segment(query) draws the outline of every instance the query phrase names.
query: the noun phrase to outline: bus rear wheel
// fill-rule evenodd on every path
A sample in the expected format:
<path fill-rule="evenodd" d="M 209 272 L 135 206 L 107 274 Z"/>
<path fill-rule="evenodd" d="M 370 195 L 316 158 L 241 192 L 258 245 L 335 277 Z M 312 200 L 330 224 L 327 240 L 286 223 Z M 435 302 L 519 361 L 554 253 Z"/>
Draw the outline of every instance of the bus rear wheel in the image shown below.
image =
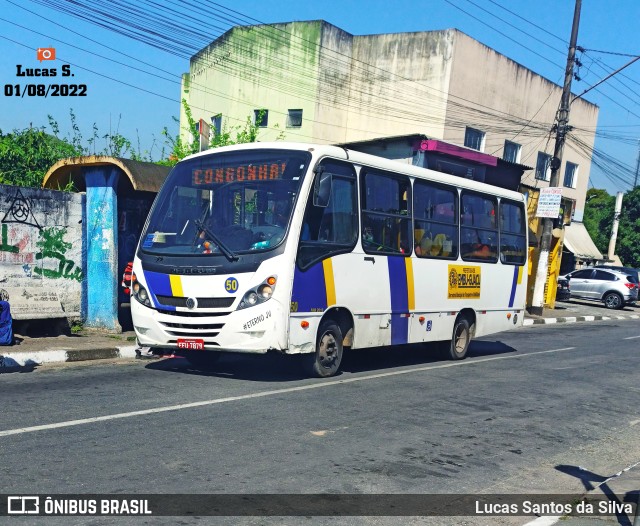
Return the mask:
<path fill-rule="evenodd" d="M 315 352 L 305 356 L 306 360 L 306 367 L 307 372 L 316 377 L 330 377 L 334 375 L 338 372 L 341 362 L 343 354 L 343 338 L 342 333 L 338 325 L 333 320 L 325 320 L 320 325 L 317 338 Z"/>
<path fill-rule="evenodd" d="M 469 322 L 466 317 L 458 317 L 454 325 L 451 342 L 448 347 L 448 354 L 450 359 L 455 360 L 460 360 L 465 358 L 468 350 L 469 344 L 471 340 L 471 330 Z"/>

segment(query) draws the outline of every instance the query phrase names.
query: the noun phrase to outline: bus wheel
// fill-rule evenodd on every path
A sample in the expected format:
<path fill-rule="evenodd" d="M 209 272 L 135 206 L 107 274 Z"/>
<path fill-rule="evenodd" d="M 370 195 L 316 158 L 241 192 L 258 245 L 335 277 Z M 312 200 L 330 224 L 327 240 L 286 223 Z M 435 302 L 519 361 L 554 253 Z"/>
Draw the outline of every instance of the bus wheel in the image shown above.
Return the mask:
<path fill-rule="evenodd" d="M 306 356 L 307 362 L 306 367 L 309 373 L 317 377 L 329 377 L 335 375 L 339 369 L 343 354 L 343 339 L 341 331 L 338 325 L 333 320 L 326 320 L 321 323 L 318 333 L 315 352 Z"/>
<path fill-rule="evenodd" d="M 197 369 L 206 370 L 211 370 L 218 360 L 220 356 L 220 352 L 198 351 L 181 351 L 180 355 L 188 361 L 190 365 Z"/>
<path fill-rule="evenodd" d="M 465 358 L 471 338 L 471 332 L 469 322 L 465 317 L 458 317 L 454 325 L 452 337 L 448 350 L 449 350 L 449 357 L 453 360 L 459 360 Z"/>

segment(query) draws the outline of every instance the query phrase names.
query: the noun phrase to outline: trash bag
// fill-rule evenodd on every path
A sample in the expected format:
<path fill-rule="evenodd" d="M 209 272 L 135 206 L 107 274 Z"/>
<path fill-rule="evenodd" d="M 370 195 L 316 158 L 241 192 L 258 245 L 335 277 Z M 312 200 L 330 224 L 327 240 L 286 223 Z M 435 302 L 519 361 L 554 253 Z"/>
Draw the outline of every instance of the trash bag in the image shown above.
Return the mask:
<path fill-rule="evenodd" d="M 12 323 L 12 319 L 9 302 L 1 299 L 0 304 L 0 345 L 4 346 L 13 345 L 14 341 Z"/>

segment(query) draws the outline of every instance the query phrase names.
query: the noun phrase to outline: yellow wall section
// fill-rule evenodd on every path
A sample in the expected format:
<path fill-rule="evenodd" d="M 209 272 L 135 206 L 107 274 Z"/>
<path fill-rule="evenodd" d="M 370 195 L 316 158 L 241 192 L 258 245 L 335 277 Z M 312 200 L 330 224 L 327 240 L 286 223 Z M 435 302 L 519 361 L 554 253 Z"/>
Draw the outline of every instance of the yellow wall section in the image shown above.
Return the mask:
<path fill-rule="evenodd" d="M 329 307 L 336 304 L 336 298 L 334 277 L 332 263 L 330 258 L 323 261 L 323 266 L 325 282 L 327 305 Z"/>
<path fill-rule="evenodd" d="M 181 281 L 181 277 L 177 275 L 170 275 L 170 283 L 173 297 L 184 297 Z"/>

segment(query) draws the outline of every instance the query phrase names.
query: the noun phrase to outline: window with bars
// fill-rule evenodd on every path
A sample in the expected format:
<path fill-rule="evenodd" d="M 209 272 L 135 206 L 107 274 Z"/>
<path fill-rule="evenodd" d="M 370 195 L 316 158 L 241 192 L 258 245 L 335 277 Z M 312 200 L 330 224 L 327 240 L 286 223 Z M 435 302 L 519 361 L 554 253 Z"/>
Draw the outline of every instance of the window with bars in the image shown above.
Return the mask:
<path fill-rule="evenodd" d="M 259 127 L 268 127 L 268 109 L 254 109 L 254 124 Z"/>
<path fill-rule="evenodd" d="M 564 187 L 572 188 L 576 188 L 577 184 L 578 165 L 567 161 L 565 167 L 564 184 L 563 182 Z"/>
<path fill-rule="evenodd" d="M 505 140 L 503 155 L 503 160 L 514 163 L 519 163 L 520 161 L 521 145 L 517 143 L 511 141 Z"/>
<path fill-rule="evenodd" d="M 297 128 L 301 127 L 302 123 L 302 119 L 303 109 L 289 109 L 287 116 L 287 127 L 293 128 Z"/>
<path fill-rule="evenodd" d="M 550 166 L 551 162 L 551 155 L 547 154 L 543 152 L 538 152 L 537 162 L 536 167 L 535 178 L 539 180 L 550 181 L 551 170 Z"/>
<path fill-rule="evenodd" d="M 468 127 L 467 126 L 465 133 L 464 146 L 480 151 L 484 151 L 485 133 L 480 130 Z"/>

